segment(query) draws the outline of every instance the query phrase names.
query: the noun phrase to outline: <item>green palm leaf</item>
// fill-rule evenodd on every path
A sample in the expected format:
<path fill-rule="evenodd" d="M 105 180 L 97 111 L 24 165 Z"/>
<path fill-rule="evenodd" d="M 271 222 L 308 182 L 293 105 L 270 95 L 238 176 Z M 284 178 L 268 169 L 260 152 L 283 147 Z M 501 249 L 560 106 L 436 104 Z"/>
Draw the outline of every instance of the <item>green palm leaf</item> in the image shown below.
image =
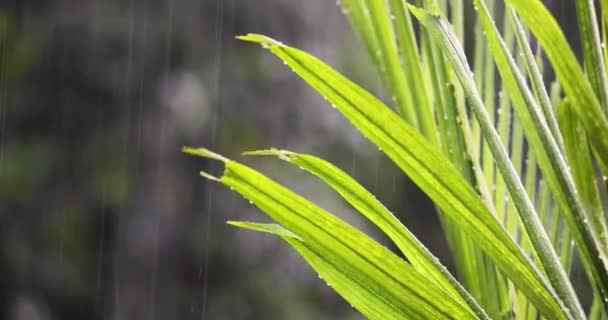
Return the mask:
<path fill-rule="evenodd" d="M 254 170 L 250 168 L 204 149 L 185 148 L 184 152 L 214 159 L 224 163 L 225 171 L 219 179 L 204 173 L 205 177 L 218 181 L 239 193 L 267 214 L 281 226 L 301 239 L 301 244 L 290 240 L 295 238 L 281 234 L 308 260 L 310 264 L 356 308 L 371 319 L 401 319 L 405 318 L 426 319 L 478 319 L 469 309 L 456 301 L 440 287 L 429 281 L 412 267 L 387 249 L 356 229 L 305 199 Z M 272 231 L 272 228 L 266 227 L 262 231 Z"/>
<path fill-rule="evenodd" d="M 537 306 L 544 313 L 556 319 L 568 318 L 550 285 L 523 253 L 481 201 L 475 191 L 447 160 L 413 129 L 406 124 L 402 119 L 377 99 L 317 59 L 302 51 L 289 47 L 269 38 L 259 35 L 250 34 L 240 39 L 259 43 L 279 57 L 342 113 L 351 123 L 380 148 L 451 218 L 470 234 L 499 267 Z"/>

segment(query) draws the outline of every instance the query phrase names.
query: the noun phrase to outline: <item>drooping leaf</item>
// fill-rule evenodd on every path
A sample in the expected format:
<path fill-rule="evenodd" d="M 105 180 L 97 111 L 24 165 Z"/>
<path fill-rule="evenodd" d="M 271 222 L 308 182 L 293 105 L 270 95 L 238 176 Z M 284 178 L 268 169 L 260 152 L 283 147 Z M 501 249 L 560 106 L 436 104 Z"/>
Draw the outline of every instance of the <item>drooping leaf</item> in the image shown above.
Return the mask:
<path fill-rule="evenodd" d="M 568 318 L 568 314 L 560 305 L 560 300 L 555 294 L 551 286 L 510 237 L 492 214 L 487 209 L 474 190 L 442 155 L 435 149 L 418 133 L 404 122 L 400 117 L 374 97 L 317 59 L 302 51 L 284 45 L 265 36 L 250 34 L 239 38 L 245 40 L 260 43 L 284 61 L 301 77 L 333 105 L 356 127 L 396 163 L 440 208 L 473 237 L 485 252 L 519 289 L 523 291 L 547 317 L 558 319 Z"/>
<path fill-rule="evenodd" d="M 377 226 L 393 241 L 416 270 L 429 280 L 434 282 L 441 287 L 455 299 L 465 305 L 469 305 L 472 310 L 482 319 L 489 319 L 485 312 L 438 260 L 390 211 L 362 186 L 346 173 L 330 163 L 314 156 L 295 153 L 289 151 L 272 149 L 244 153 L 248 155 L 273 155 L 308 171 L 321 179 L 338 192 L 345 200 Z"/>
<path fill-rule="evenodd" d="M 215 180 L 225 185 L 240 194 L 268 215 L 281 226 L 297 236 L 304 245 L 300 246 L 289 241 L 300 241 L 290 236 L 284 238 L 299 250 L 304 249 L 303 255 L 316 270 L 323 273 L 351 304 L 370 319 L 402 319 L 406 318 L 425 319 L 478 319 L 473 313 L 456 301 L 442 289 L 421 275 L 412 267 L 393 253 L 350 225 L 307 200 L 256 171 L 248 167 L 204 149 L 185 148 L 184 152 L 214 159 L 223 162 L 225 170 L 222 176 Z M 245 226 L 275 232 L 270 228 L 247 224 Z"/>

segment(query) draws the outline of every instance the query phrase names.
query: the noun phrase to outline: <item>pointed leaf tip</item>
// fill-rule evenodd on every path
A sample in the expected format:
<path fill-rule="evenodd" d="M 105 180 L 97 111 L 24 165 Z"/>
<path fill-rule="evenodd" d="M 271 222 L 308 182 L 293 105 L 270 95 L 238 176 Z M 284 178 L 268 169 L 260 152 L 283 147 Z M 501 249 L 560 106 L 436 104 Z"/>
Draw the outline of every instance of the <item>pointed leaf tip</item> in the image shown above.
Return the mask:
<path fill-rule="evenodd" d="M 287 237 L 296 239 L 301 240 L 297 235 L 285 228 L 277 224 L 258 223 L 243 221 L 227 221 L 226 223 L 229 225 L 241 228 L 260 232 L 267 233 L 283 237 Z"/>
<path fill-rule="evenodd" d="M 200 171 L 199 174 L 204 178 L 214 181 L 219 181 L 219 178 L 208 173 L 204 171 Z"/>
<path fill-rule="evenodd" d="M 282 160 L 286 161 L 290 161 L 294 158 L 296 154 L 290 151 L 285 150 L 281 150 L 274 148 L 270 148 L 272 149 L 258 150 L 244 152 L 243 155 L 248 156 L 276 156 Z"/>
<path fill-rule="evenodd" d="M 223 162 L 227 162 L 231 160 L 221 155 L 204 148 L 199 148 L 183 147 L 181 151 L 187 154 L 188 154 L 202 157 L 220 161 Z"/>
<path fill-rule="evenodd" d="M 284 46 L 281 42 L 264 35 L 259 34 L 249 33 L 249 34 L 238 36 L 236 38 L 243 41 L 246 41 L 260 44 L 261 45 L 265 48 L 269 48 L 273 46 Z"/>

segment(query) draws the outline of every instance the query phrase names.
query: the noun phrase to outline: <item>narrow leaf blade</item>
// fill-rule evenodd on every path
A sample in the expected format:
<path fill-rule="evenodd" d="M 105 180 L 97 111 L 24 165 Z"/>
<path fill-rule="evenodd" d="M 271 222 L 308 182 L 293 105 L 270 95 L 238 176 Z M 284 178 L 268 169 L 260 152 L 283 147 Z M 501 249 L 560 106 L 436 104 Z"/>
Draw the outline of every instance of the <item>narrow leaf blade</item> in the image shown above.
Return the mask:
<path fill-rule="evenodd" d="M 383 231 L 397 246 L 416 270 L 429 280 L 434 282 L 442 288 L 456 300 L 468 306 L 482 319 L 489 319 L 487 314 L 456 280 L 431 252 L 383 205 L 373 195 L 346 173 L 327 161 L 311 155 L 300 154 L 284 150 L 271 149 L 244 153 L 248 155 L 272 155 L 300 167 L 320 178 L 335 190 L 349 203 Z"/>
<path fill-rule="evenodd" d="M 478 319 L 475 315 L 441 289 L 421 275 L 416 270 L 393 253 L 356 229 L 307 200 L 256 171 L 246 166 L 228 159 L 212 156 L 224 163 L 225 170 L 219 181 L 244 197 L 267 214 L 280 225 L 294 234 L 314 253 L 328 262 L 341 275 L 341 279 L 350 278 L 356 286 L 343 288 L 353 290 L 353 295 L 346 296 L 352 304 L 364 311 L 364 301 L 352 298 L 363 295 L 373 295 L 385 302 L 387 314 L 397 315 L 393 319 L 408 318 L 433 319 L 441 318 L 450 319 Z M 203 149 L 199 154 L 207 155 L 212 154 Z M 246 226 L 259 229 L 261 227 L 248 224 Z"/>
<path fill-rule="evenodd" d="M 505 274 L 531 299 L 544 314 L 553 319 L 562 319 L 567 318 L 559 304 L 558 300 L 549 284 L 510 237 L 481 201 L 475 191 L 450 163 L 418 133 L 404 122 L 401 118 L 376 98 L 312 56 L 300 50 L 282 45 L 273 40 L 260 35 L 247 35 L 240 39 L 260 43 L 284 61 L 299 75 L 339 110 L 356 127 L 367 137 L 380 148 L 447 214 L 469 232 L 479 245 Z"/>

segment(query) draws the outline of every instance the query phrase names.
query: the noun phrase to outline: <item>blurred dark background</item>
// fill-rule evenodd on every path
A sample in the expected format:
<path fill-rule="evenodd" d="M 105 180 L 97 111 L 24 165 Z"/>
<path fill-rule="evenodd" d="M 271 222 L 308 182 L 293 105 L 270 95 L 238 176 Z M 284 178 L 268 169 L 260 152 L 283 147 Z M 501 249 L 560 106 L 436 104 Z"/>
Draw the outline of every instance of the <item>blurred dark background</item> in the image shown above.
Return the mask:
<path fill-rule="evenodd" d="M 286 1 L 282 0 L 0 0 L 0 319 L 361 319 L 358 314 L 329 289 L 301 259 L 277 238 L 228 227 L 225 220 L 267 221 L 266 217 L 232 192 L 198 177 L 200 168 L 218 174 L 221 168 L 216 164 L 180 153 L 182 145 L 204 146 L 251 165 L 334 212 L 388 245 L 387 241 L 357 215 L 326 186 L 302 172 L 272 159 L 249 159 L 239 156 L 242 151 L 275 147 L 316 154 L 344 168 L 376 194 L 390 208 L 449 266 L 451 259 L 431 205 L 393 165 L 361 136 L 338 114 L 278 61 L 258 46 L 237 41 L 233 36 L 249 32 L 263 33 L 312 52 L 376 94 L 382 95 L 381 86 L 361 45 L 333 0 Z M 573 22 L 570 3 L 554 1 L 549 3 L 567 26 Z"/>

